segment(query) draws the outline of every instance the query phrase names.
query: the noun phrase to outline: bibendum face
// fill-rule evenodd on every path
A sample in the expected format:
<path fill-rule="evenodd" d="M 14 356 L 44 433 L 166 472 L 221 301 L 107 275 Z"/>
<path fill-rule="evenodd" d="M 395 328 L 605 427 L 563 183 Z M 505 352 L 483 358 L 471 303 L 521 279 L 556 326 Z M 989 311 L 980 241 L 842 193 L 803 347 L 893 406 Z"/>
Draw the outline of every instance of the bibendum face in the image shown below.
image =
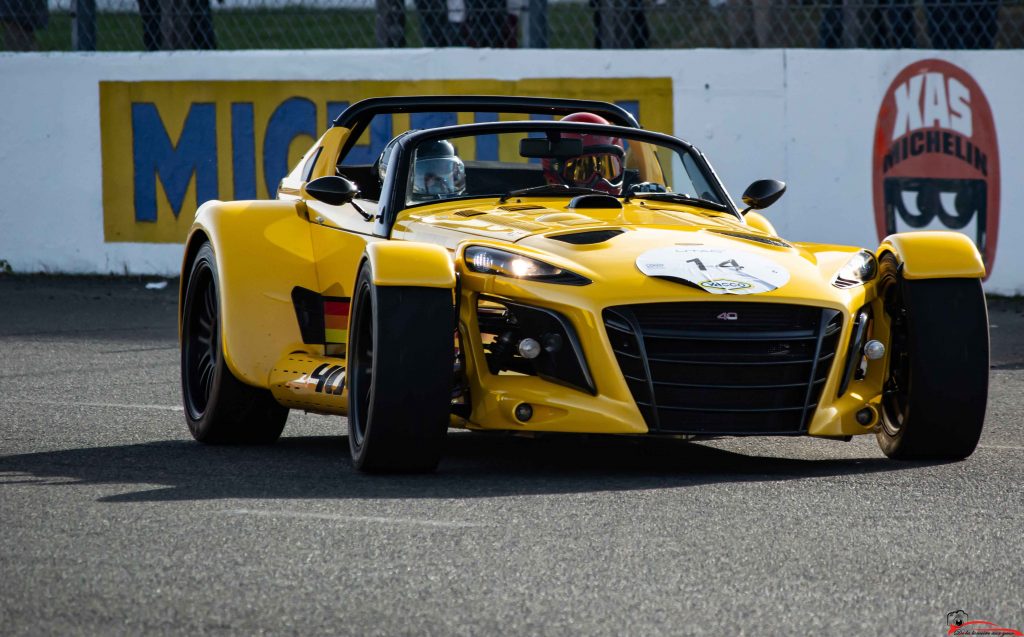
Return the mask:
<path fill-rule="evenodd" d="M 982 179 L 951 179 L 916 177 L 891 177 L 885 179 L 884 192 L 886 230 L 888 234 L 908 231 L 931 230 L 953 230 L 961 232 L 972 238 L 980 251 L 984 254 L 987 241 L 987 182 Z"/>
<path fill-rule="evenodd" d="M 968 616 L 966 612 L 962 610 L 957 610 L 947 614 L 947 624 L 951 626 L 961 626 L 968 621 Z"/>

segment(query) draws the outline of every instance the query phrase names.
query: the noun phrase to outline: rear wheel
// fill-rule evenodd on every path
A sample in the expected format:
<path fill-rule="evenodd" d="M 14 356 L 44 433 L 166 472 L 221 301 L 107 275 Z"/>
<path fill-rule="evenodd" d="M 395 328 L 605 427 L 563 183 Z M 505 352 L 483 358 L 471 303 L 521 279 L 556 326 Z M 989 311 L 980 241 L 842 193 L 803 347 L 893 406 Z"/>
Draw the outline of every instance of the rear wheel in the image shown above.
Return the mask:
<path fill-rule="evenodd" d="M 886 254 L 880 263 L 885 306 L 892 325 L 889 352 L 889 374 L 884 387 L 881 419 L 876 436 L 882 451 L 890 458 L 958 460 L 969 456 L 977 445 L 983 426 L 987 397 L 989 369 L 989 335 L 987 309 L 980 279 L 960 279 L 906 280 L 893 255 Z"/>
<path fill-rule="evenodd" d="M 370 266 L 367 262 L 360 271 L 354 291 L 349 350 L 349 442 L 354 465 L 362 471 L 432 471 L 439 462 L 450 416 L 454 353 L 454 310 L 451 289 L 378 286 L 374 284 Z"/>
<path fill-rule="evenodd" d="M 182 317 L 181 358 L 181 377 L 185 415 L 191 433 L 196 440 L 207 443 L 272 443 L 281 435 L 289 411 L 275 401 L 269 391 L 247 385 L 232 374 L 224 359 L 221 341 L 221 323 L 216 259 L 208 242 L 200 248 L 188 276 Z"/>

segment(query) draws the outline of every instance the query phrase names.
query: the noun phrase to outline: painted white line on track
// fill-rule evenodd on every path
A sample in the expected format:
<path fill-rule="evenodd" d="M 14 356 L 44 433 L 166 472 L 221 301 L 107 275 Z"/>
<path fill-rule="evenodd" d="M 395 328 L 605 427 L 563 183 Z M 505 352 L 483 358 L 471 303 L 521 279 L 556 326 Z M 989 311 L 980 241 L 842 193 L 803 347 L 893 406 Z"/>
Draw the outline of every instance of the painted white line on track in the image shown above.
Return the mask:
<path fill-rule="evenodd" d="M 230 509 L 222 512 L 231 515 L 251 515 L 271 517 L 318 519 L 345 522 L 363 522 L 393 524 L 416 525 L 447 528 L 471 528 L 485 526 L 477 523 L 438 520 L 349 515 L 295 511 L 267 510 L 239 509 Z"/>
<path fill-rule="evenodd" d="M 978 448 L 987 449 L 1015 450 L 1020 450 L 1024 451 L 1024 446 L 1002 445 L 989 445 L 978 445 Z"/>
<path fill-rule="evenodd" d="M 57 401 L 49 400 L 45 401 L 29 399 L 20 399 L 18 400 L 0 400 L 0 404 L 7 404 L 12 405 L 25 404 L 45 406 L 64 407 L 94 407 L 101 408 L 134 409 L 173 411 L 179 412 L 183 411 L 183 406 L 175 406 L 148 404 L 136 404 L 93 402 Z"/>

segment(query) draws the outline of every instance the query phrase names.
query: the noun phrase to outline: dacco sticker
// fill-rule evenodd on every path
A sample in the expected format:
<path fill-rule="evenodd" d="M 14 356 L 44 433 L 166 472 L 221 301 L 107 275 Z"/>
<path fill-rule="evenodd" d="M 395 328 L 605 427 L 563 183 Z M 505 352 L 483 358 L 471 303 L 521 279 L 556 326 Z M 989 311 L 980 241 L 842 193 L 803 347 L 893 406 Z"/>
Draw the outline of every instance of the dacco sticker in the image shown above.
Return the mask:
<path fill-rule="evenodd" d="M 678 279 L 691 283 L 713 294 L 754 294 L 772 291 L 784 285 L 789 281 L 790 275 L 784 267 L 756 254 L 728 248 L 673 246 L 649 250 L 638 257 L 636 263 L 641 272 L 649 276 Z"/>

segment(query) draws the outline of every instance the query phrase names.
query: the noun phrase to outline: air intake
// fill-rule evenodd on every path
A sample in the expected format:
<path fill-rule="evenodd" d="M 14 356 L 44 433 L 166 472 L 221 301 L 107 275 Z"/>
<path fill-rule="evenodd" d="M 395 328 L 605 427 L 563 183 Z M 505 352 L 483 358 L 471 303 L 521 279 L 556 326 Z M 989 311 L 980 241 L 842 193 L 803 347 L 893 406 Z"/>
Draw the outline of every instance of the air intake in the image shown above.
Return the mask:
<path fill-rule="evenodd" d="M 549 235 L 547 238 L 575 245 L 591 245 L 605 242 L 623 233 L 622 229 L 601 229 L 597 230 L 567 233 L 556 235 Z"/>

